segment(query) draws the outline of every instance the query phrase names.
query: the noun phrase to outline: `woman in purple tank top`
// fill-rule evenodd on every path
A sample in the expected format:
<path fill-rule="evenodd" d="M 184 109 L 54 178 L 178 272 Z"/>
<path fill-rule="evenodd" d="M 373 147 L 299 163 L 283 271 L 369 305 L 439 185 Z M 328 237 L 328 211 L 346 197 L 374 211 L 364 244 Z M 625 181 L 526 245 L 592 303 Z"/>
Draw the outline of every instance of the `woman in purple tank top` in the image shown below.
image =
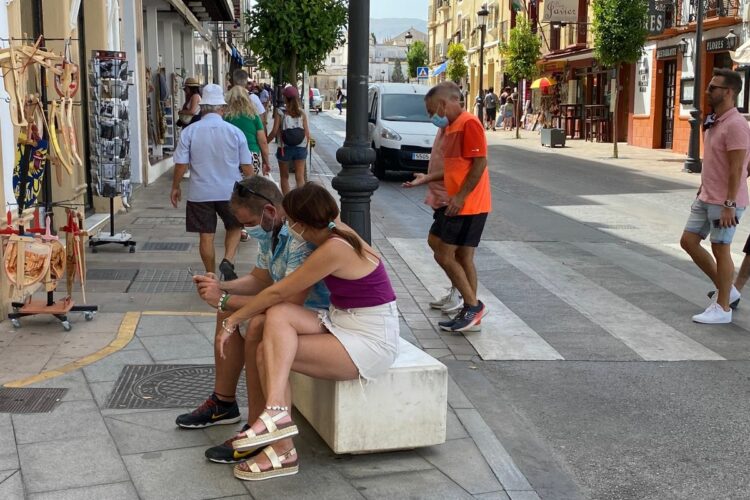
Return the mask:
<path fill-rule="evenodd" d="M 296 271 L 253 297 L 248 303 L 225 320 L 218 344 L 222 357 L 224 345 L 236 326 L 259 314 L 265 314 L 263 337 L 256 354 L 266 401 L 265 411 L 255 423 L 232 439 L 232 445 L 236 451 L 245 451 L 270 445 L 235 467 L 234 473 L 237 478 L 245 480 L 259 480 L 298 473 L 298 461 L 292 438 L 298 431 L 290 416 L 289 374 L 291 370 L 316 378 L 333 380 L 374 379 L 386 373 L 398 355 L 399 325 L 395 294 L 380 256 L 350 228 L 338 220 L 339 211 L 335 198 L 322 186 L 312 182 L 288 192 L 283 201 L 289 229 L 295 239 L 314 244 L 317 248 Z M 331 306 L 329 311 L 317 312 L 286 301 L 321 281 L 325 282 L 330 292 Z"/>

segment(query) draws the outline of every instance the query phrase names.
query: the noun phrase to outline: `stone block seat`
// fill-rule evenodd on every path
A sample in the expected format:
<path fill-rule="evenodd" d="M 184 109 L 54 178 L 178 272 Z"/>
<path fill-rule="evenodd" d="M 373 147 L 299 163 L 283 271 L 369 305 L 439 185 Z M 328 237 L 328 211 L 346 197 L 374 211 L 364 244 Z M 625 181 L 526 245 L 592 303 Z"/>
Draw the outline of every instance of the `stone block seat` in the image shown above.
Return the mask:
<path fill-rule="evenodd" d="M 444 443 L 446 438 L 447 398 L 448 371 L 445 365 L 405 340 L 400 339 L 399 357 L 387 373 L 375 381 L 360 384 L 359 380 L 342 381 L 338 382 L 316 379 L 292 372 L 291 377 L 293 404 L 336 454 L 350 453 L 355 454 L 422 447 Z"/>

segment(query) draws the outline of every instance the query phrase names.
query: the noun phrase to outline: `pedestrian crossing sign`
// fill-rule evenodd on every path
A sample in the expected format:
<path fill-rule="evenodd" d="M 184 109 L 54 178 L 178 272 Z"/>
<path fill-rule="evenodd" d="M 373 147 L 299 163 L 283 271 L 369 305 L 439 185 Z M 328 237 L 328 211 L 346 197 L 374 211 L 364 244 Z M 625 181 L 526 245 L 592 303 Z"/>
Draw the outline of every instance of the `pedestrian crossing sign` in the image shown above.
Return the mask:
<path fill-rule="evenodd" d="M 418 67 L 417 70 L 417 78 L 428 78 L 429 74 L 429 70 L 428 67 Z"/>

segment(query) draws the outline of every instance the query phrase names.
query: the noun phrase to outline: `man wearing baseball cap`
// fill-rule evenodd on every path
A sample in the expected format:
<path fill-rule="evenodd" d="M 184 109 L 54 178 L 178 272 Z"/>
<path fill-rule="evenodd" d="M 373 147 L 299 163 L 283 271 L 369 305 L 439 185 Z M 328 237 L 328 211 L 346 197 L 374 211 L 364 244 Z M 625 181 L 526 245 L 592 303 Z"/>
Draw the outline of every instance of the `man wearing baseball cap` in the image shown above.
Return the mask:
<path fill-rule="evenodd" d="M 241 171 L 252 176 L 252 161 L 245 136 L 240 129 L 223 120 L 222 115 L 225 102 L 222 88 L 214 83 L 204 86 L 200 104 L 201 120 L 184 129 L 180 137 L 174 156 L 175 166 L 170 200 L 175 209 L 182 198 L 180 183 L 186 171 L 190 168 L 186 209 L 186 231 L 199 233 L 199 252 L 207 273 L 214 273 L 216 269 L 214 239 L 217 223 L 217 215 L 222 219 L 226 232 L 223 258 L 219 267 L 226 280 L 236 279 L 233 262 L 240 239 L 241 223 L 236 220 L 229 208 L 229 203 L 235 182 L 241 180 Z"/>

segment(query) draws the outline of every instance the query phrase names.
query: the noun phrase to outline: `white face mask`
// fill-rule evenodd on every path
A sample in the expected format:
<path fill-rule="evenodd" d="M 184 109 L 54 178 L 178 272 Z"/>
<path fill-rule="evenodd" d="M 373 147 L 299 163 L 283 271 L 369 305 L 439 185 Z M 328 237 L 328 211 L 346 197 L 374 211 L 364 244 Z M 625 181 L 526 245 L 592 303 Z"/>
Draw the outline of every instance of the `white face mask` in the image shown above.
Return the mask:
<path fill-rule="evenodd" d="M 305 231 L 305 229 L 302 230 L 302 232 L 298 232 L 292 228 L 296 225 L 297 225 L 297 221 L 295 223 L 288 227 L 289 232 L 294 239 L 301 243 L 305 243 L 307 241 L 303 238 L 303 234 Z"/>
<path fill-rule="evenodd" d="M 275 215 L 273 219 L 272 219 L 269 230 L 268 228 L 267 230 L 264 224 L 265 220 L 265 209 L 261 216 L 261 221 L 259 225 L 251 226 L 246 226 L 246 231 L 249 236 L 256 238 L 263 237 L 269 234 L 273 231 L 275 224 Z"/>

